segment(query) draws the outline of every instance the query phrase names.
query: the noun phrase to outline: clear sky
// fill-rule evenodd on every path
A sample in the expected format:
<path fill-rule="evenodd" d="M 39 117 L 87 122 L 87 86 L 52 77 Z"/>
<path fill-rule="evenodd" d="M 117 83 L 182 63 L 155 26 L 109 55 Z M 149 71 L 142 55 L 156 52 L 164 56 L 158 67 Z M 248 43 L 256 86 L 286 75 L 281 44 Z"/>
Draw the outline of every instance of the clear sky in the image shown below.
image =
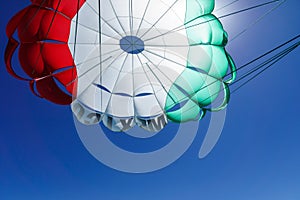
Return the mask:
<path fill-rule="evenodd" d="M 108 200 L 131 199 L 161 199 L 246 200 L 250 199 L 263 200 L 296 200 L 300 199 L 300 110 L 299 99 L 300 49 L 297 49 L 257 79 L 241 89 L 233 95 L 228 108 L 226 122 L 220 139 L 213 151 L 204 159 L 198 159 L 198 152 L 207 128 L 208 119 L 206 118 L 201 122 L 197 137 L 187 152 L 177 161 L 165 169 L 150 174 L 128 174 L 116 171 L 105 166 L 92 157 L 82 144 L 76 132 L 70 108 L 52 104 L 31 94 L 28 85 L 9 76 L 5 69 L 4 61 L 2 60 L 0 70 L 0 83 L 2 92 L 0 108 L 1 112 L 0 131 L 0 199 L 103 199 Z M 239 66 L 300 33 L 300 0 L 287 0 L 282 6 L 270 14 L 238 38 L 229 43 L 227 49 Z M 230 38 L 241 31 L 272 7 L 267 7 L 222 19 Z M 22 8 L 29 4 L 29 0 L 18 1 L 14 0 L 1 3 L 0 36 L 0 54 L 3 55 L 7 39 L 5 35 L 5 27 L 9 19 Z M 241 1 L 219 13 L 228 13 L 262 1 Z M 168 136 L 155 141 L 155 145 L 163 144 Z M 217 0 L 217 4 L 223 5 L 230 1 Z"/>

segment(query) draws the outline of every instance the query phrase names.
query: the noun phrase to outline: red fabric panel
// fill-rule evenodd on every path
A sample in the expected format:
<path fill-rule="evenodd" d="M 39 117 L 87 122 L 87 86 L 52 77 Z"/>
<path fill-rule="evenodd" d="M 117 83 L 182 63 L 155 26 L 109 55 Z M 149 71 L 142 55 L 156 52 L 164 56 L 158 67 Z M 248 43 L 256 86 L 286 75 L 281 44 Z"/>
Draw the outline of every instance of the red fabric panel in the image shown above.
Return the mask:
<path fill-rule="evenodd" d="M 45 40 L 54 40 L 58 41 L 67 42 L 68 40 L 70 28 L 70 20 L 64 16 L 58 13 L 55 13 L 53 10 L 49 10 L 44 8 L 40 8 L 36 6 L 32 6 L 28 9 L 27 14 L 23 16 L 22 21 L 18 26 L 18 35 L 21 42 L 33 42 Z"/>
<path fill-rule="evenodd" d="M 38 38 L 41 40 L 52 40 L 61 41 L 67 43 L 68 41 L 69 36 L 70 32 L 70 25 L 71 21 L 61 15 L 56 13 L 56 14 L 52 11 L 46 11 L 43 17 L 40 22 L 39 33 Z M 51 24 L 51 28 L 49 28 L 50 26 Z"/>
<path fill-rule="evenodd" d="M 22 18 L 20 22 L 17 27 L 18 32 L 18 36 L 21 43 L 27 43 L 32 42 L 32 43 L 40 40 L 38 37 L 39 30 L 40 26 L 40 24 L 44 15 L 45 12 L 46 11 L 41 9 L 36 6 L 29 6 L 26 13 Z"/>
<path fill-rule="evenodd" d="M 72 101 L 72 97 L 60 89 L 55 82 L 53 77 L 49 76 L 51 77 L 46 78 L 36 81 L 36 87 L 39 95 L 44 98 L 54 103 L 63 105 L 67 105 L 71 103 Z"/>
<path fill-rule="evenodd" d="M 73 90 L 77 83 L 77 75 L 75 65 L 70 51 L 67 44 L 69 38 L 71 19 L 76 15 L 77 11 L 85 2 L 85 0 L 80 0 L 76 2 L 68 0 L 31 0 L 32 4 L 15 15 L 8 24 L 6 32 L 9 39 L 5 54 L 5 62 L 9 73 L 18 79 L 27 80 L 17 75 L 14 71 L 11 65 L 11 60 L 14 53 L 20 43 L 19 54 L 19 61 L 26 74 L 31 77 L 30 86 L 32 91 L 39 96 L 57 104 L 70 104 L 72 101 L 72 97 L 62 90 L 56 83 L 54 79 L 57 79 L 65 88 L 69 92 L 74 95 L 77 92 Z M 19 42 L 13 38 L 13 33 L 18 30 Z"/>
<path fill-rule="evenodd" d="M 39 43 L 29 43 L 25 44 L 21 44 L 19 50 L 19 60 L 22 67 L 26 74 L 32 78 L 38 78 L 42 76 L 47 73 L 44 73 L 44 62 L 40 52 L 41 50 L 41 44 Z"/>
<path fill-rule="evenodd" d="M 77 76 L 74 76 L 75 73 L 76 75 L 76 69 L 74 65 L 72 68 L 67 68 L 62 71 L 58 73 L 55 73 L 55 71 L 53 76 L 59 80 L 64 86 L 65 84 L 66 90 L 70 93 L 74 95 L 72 96 L 76 96 L 77 80 Z"/>
<path fill-rule="evenodd" d="M 45 0 L 31 0 L 32 3 L 39 6 L 51 8 L 55 10 L 57 9 L 58 11 L 63 13 L 70 18 L 72 18 L 76 15 L 78 7 L 80 8 L 85 2 L 85 0 Z"/>
<path fill-rule="evenodd" d="M 10 74 L 14 77 L 21 80 L 27 80 L 27 79 L 22 77 L 15 73 L 15 72 L 12 67 L 12 62 L 11 64 L 12 57 L 19 44 L 19 42 L 13 38 L 13 35 L 18 25 L 22 19 L 22 18 L 27 11 L 29 9 L 25 8 L 13 17 L 9 22 L 7 26 L 6 31 L 7 36 L 9 39 L 7 46 L 6 45 L 5 56 L 4 55 L 5 60 L 6 68 L 9 74 Z"/>
<path fill-rule="evenodd" d="M 42 52 L 43 61 L 46 63 L 48 68 L 47 71 L 52 72 L 53 72 L 59 69 L 66 67 L 74 66 L 74 62 L 68 46 L 67 44 L 61 44 L 47 43 L 43 43 L 43 47 Z"/>

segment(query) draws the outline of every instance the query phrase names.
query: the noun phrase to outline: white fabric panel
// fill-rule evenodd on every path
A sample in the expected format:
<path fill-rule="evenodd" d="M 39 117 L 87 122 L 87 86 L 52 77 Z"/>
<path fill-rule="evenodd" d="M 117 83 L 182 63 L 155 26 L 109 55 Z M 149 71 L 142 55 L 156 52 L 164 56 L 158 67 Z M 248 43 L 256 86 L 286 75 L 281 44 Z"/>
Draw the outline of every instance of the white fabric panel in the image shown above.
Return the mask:
<path fill-rule="evenodd" d="M 99 30 L 99 16 L 97 11 L 98 9 L 98 4 L 96 7 L 92 7 L 87 3 L 85 3 L 79 11 L 78 14 L 78 20 L 79 24 L 81 24 L 89 28 L 89 29 L 98 30 Z M 76 23 L 77 16 L 76 16 L 73 21 Z"/>
<path fill-rule="evenodd" d="M 101 89 L 94 85 L 93 85 L 89 87 L 82 93 L 77 98 L 78 100 L 88 107 L 98 112 L 103 113 L 105 112 L 110 99 L 111 94 Z"/>
<path fill-rule="evenodd" d="M 78 67 L 86 60 L 88 55 L 92 52 L 93 52 L 97 45 L 92 45 L 80 44 L 76 44 L 76 54 L 74 57 L 74 44 L 68 44 L 70 50 L 74 60 L 75 65 Z"/>
<path fill-rule="evenodd" d="M 146 95 L 148 96 L 135 97 L 134 99 L 136 111 L 136 116 L 141 117 L 147 117 L 156 116 L 163 113 L 164 112 L 158 102 L 155 96 L 153 95 Z"/>
<path fill-rule="evenodd" d="M 76 100 L 72 102 L 71 107 L 72 110 L 77 119 L 82 123 L 86 125 L 91 125 L 99 123 L 101 120 L 101 115 L 92 110 L 88 108 L 87 108 L 83 105 L 77 100 Z"/>
<path fill-rule="evenodd" d="M 101 30 L 104 35 L 114 37 L 121 39 L 125 35 L 123 31 L 119 25 L 117 24 L 119 24 L 116 19 L 114 19 L 107 21 L 108 20 L 103 21 L 102 24 Z"/>
<path fill-rule="evenodd" d="M 183 24 L 185 16 L 186 1 L 166 0 L 150 0 L 143 21 L 141 20 L 149 0 L 134 0 L 132 8 L 133 19 L 129 17 L 130 9 L 129 0 L 101 0 L 101 51 L 99 43 L 99 29 L 98 0 L 88 0 L 79 11 L 78 18 L 76 54 L 74 57 L 74 47 L 76 23 L 76 17 L 72 19 L 69 47 L 77 67 L 78 77 L 78 93 L 77 100 L 90 116 L 94 113 L 103 113 L 102 120 L 105 126 L 114 131 L 125 131 L 134 126 L 136 120 L 144 130 L 158 131 L 164 127 L 167 122 L 167 118 L 164 114 L 164 107 L 168 92 L 173 83 L 184 70 L 189 50 L 185 29 L 153 39 L 148 39 L 157 36 Z M 119 43 L 122 37 L 131 35 L 141 37 L 145 44 L 144 51 L 138 54 L 130 54 L 122 50 Z M 88 116 L 80 121 L 87 124 L 97 121 L 89 121 Z M 168 12 L 164 14 L 174 2 L 176 2 Z M 133 26 L 132 31 L 130 26 L 131 21 Z M 100 65 L 100 54 L 102 62 Z M 111 92 L 106 92 L 105 88 Z"/>
<path fill-rule="evenodd" d="M 110 12 L 113 13 L 112 7 L 114 7 L 115 10 L 120 21 L 121 21 L 121 26 L 120 24 L 117 20 L 114 24 L 114 25 L 120 27 L 120 32 L 123 32 L 121 28 L 122 27 L 126 30 L 130 30 L 129 19 L 128 20 L 129 12 L 129 1 L 127 0 L 121 0 L 123 1 L 117 0 L 111 0 L 112 4 L 109 9 L 104 12 L 104 16 L 106 17 L 106 15 L 105 14 Z M 102 4 L 109 4 L 110 6 L 109 0 L 106 2 Z"/>
<path fill-rule="evenodd" d="M 180 20 L 182 24 L 184 23 L 185 19 L 186 5 L 186 1 L 184 0 L 180 0 L 173 5 L 172 9 L 173 13 L 177 16 L 178 20 Z M 171 6 L 173 4 L 174 0 L 161 0 L 169 6 Z M 177 25 L 179 26 L 178 23 Z"/>
<path fill-rule="evenodd" d="M 98 28 L 94 30 L 87 27 L 87 26 L 80 25 L 81 23 L 84 24 L 84 22 L 82 22 L 79 24 L 78 25 L 74 19 L 71 23 L 71 31 L 74 32 L 74 35 L 71 34 L 70 41 L 74 41 L 73 42 L 75 41 L 76 23 L 77 25 L 77 43 L 92 44 L 96 43 L 98 38 L 99 38 L 99 33 L 96 31 L 94 31 L 99 29 Z M 80 20 L 82 18 L 79 18 L 79 22 Z"/>
<path fill-rule="evenodd" d="M 136 118 L 136 123 L 142 128 L 148 131 L 153 132 L 157 132 L 161 130 L 166 126 L 168 122 L 167 118 L 163 113 L 162 115 L 155 117 L 151 119 Z"/>
<path fill-rule="evenodd" d="M 78 95 L 80 95 L 86 88 L 90 86 L 94 83 L 99 84 L 101 69 L 101 67 L 103 72 L 106 68 L 108 68 L 113 63 L 117 61 L 120 59 L 121 49 L 119 52 L 115 53 L 116 55 L 110 54 L 112 55 L 107 55 L 103 56 L 101 60 L 102 60 L 101 65 L 100 62 L 99 49 L 97 48 L 87 57 L 86 62 L 85 62 L 81 65 L 77 67 L 78 83 Z"/>
<path fill-rule="evenodd" d="M 155 90 L 155 96 L 156 96 L 158 100 L 160 105 L 164 108 L 166 102 L 166 98 L 168 94 L 166 93 L 164 89 L 160 86 L 161 87 L 157 87 L 156 86 L 157 90 Z M 170 86 L 167 87 L 170 88 Z"/>
<path fill-rule="evenodd" d="M 156 28 L 160 29 L 164 29 L 173 30 L 173 29 L 179 27 L 177 26 L 183 25 L 183 21 L 179 18 L 178 17 L 174 12 L 172 8 L 168 12 L 164 14 L 164 15 L 155 25 Z M 165 5 L 166 8 L 167 6 L 168 10 L 171 6 L 171 4 L 168 6 Z M 174 7 L 177 3 L 181 1 L 181 0 L 174 4 Z M 162 17 L 162 14 L 158 14 L 161 15 Z"/>
<path fill-rule="evenodd" d="M 148 5 L 149 0 L 135 0 L 133 5 L 133 14 L 136 19 L 133 20 L 134 30 L 137 30 L 139 28 L 142 21 L 142 16 L 143 16 L 146 9 L 147 3 Z M 144 21 L 143 23 L 148 23 Z M 151 0 L 150 0 L 150 4 L 151 2 Z M 136 33 L 135 31 L 134 33 Z"/>
<path fill-rule="evenodd" d="M 154 84 L 159 84 L 157 80 L 157 82 L 149 82 L 148 77 L 143 73 L 136 73 L 134 77 L 134 83 L 135 87 L 134 90 L 134 94 L 137 95 L 143 93 L 154 93 L 153 89 L 154 88 L 150 86 Z"/>
<path fill-rule="evenodd" d="M 155 65 L 157 67 L 162 62 L 164 58 L 160 56 L 164 56 L 163 52 L 162 55 L 158 56 L 154 54 L 153 54 L 152 50 L 151 53 L 147 51 L 149 50 L 144 49 L 146 50 L 142 52 L 142 56 L 139 57 L 144 57 L 145 61 L 144 60 L 145 65 L 145 69 L 146 71 L 150 70 L 149 66 L 147 65 Z"/>
<path fill-rule="evenodd" d="M 122 33 L 122 30 L 120 25 L 117 20 L 113 20 L 115 19 L 115 15 L 113 11 L 112 5 L 111 5 L 109 0 L 103 1 L 101 1 L 101 6 L 100 4 L 101 10 L 101 17 L 99 17 L 99 5 L 98 0 L 88 0 L 86 4 L 84 5 L 88 4 L 90 8 L 91 7 L 94 8 L 93 11 L 96 15 L 96 17 L 95 17 L 97 21 L 96 26 L 99 31 L 99 18 L 101 19 L 102 23 L 102 31 L 110 35 L 113 33 L 114 34 L 116 34 L 116 32 Z M 114 8 L 116 8 L 116 5 L 113 4 L 116 4 L 112 1 Z"/>
<path fill-rule="evenodd" d="M 106 115 L 105 114 L 102 120 L 105 126 L 113 131 L 118 132 L 122 131 L 126 131 L 135 126 L 135 120 L 132 118 L 119 118 L 113 117 Z"/>
<path fill-rule="evenodd" d="M 108 105 L 107 106 L 106 114 L 116 117 L 123 117 L 125 118 L 134 116 L 134 111 L 133 98 L 131 97 L 124 96 L 112 94 Z"/>
<path fill-rule="evenodd" d="M 173 53 L 166 52 L 163 56 L 168 59 L 163 59 L 156 65 L 148 65 L 147 68 L 149 68 L 148 73 L 152 73 L 152 75 L 156 77 L 162 85 L 171 85 L 183 71 L 185 68 L 186 64 L 186 60 L 183 59 L 178 56 L 173 54 Z M 151 50 L 151 53 L 145 52 L 147 53 L 144 53 L 146 57 L 148 57 L 151 62 L 152 57 L 153 59 L 157 58 L 162 59 L 156 55 L 161 55 L 160 51 L 157 51 Z"/>
<path fill-rule="evenodd" d="M 151 1 L 148 7 L 147 11 L 145 15 L 145 20 L 150 23 L 153 24 L 163 15 L 163 13 L 167 11 L 168 7 L 163 3 L 159 0 L 154 1 L 152 0 Z M 158 14 L 153 14 L 156 13 Z"/>
<path fill-rule="evenodd" d="M 96 81 L 96 83 L 102 85 L 110 91 L 113 91 L 113 89 L 116 83 L 118 76 L 120 72 L 120 71 L 112 67 L 108 67 L 103 73 L 101 80 L 101 84 L 100 81 L 100 76 Z"/>
<path fill-rule="evenodd" d="M 87 88 L 91 86 L 93 82 L 97 79 L 99 79 L 99 58 L 97 59 L 98 58 L 94 59 L 93 59 L 86 62 L 79 67 L 77 67 L 77 74 L 78 78 L 77 83 L 78 83 L 77 93 L 78 96 L 82 94 Z"/>
<path fill-rule="evenodd" d="M 116 68 L 119 69 L 124 73 L 132 73 L 133 71 L 134 65 L 138 65 L 140 63 L 133 63 L 132 54 L 128 54 L 124 52 L 125 57 L 124 55 L 125 58 L 126 56 L 126 59 L 123 59 L 119 66 Z M 122 66 L 122 70 L 121 68 Z"/>
<path fill-rule="evenodd" d="M 133 77 L 132 73 L 122 72 L 121 71 L 119 78 L 116 82 L 113 91 L 113 93 L 123 93 L 128 95 L 133 96 Z"/>

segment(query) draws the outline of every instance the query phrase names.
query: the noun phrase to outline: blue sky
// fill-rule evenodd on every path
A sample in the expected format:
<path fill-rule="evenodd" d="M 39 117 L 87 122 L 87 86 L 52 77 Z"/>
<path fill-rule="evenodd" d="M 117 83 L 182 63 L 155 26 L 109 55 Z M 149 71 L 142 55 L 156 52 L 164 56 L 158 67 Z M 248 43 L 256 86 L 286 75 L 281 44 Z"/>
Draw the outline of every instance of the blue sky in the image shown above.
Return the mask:
<path fill-rule="evenodd" d="M 198 152 L 207 128 L 208 118 L 203 119 L 196 139 L 185 155 L 168 167 L 159 171 L 147 174 L 128 174 L 116 171 L 105 166 L 92 157 L 82 144 L 76 132 L 70 108 L 55 105 L 34 96 L 29 90 L 28 85 L 9 76 L 2 60 L 0 70 L 0 82 L 2 91 L 0 109 L 1 109 L 0 134 L 0 199 L 105 199 L 109 200 L 128 199 L 197 199 L 212 200 L 219 199 L 244 200 L 253 199 L 260 200 L 271 199 L 275 200 L 279 199 L 294 200 L 300 199 L 300 129 L 299 116 L 300 110 L 299 99 L 300 49 L 297 49 L 261 76 L 234 94 L 228 108 L 226 122 L 220 139 L 213 151 L 204 159 L 198 160 Z M 227 49 L 235 60 L 237 65 L 241 65 L 300 33 L 300 2 L 296 0 L 288 0 L 283 5 L 234 41 L 229 42 Z M 0 51 L 3 56 L 7 40 L 5 34 L 5 27 L 8 20 L 18 11 L 29 4 L 29 0 L 21 1 L 8 1 L 1 6 L 0 35 Z M 230 35 L 235 35 L 258 17 L 270 7 L 253 11 L 229 17 L 223 21 L 226 29 Z M 250 1 L 241 0 L 240 3 L 224 10 L 224 13 L 251 5 Z M 251 1 L 253 5 L 258 1 Z"/>

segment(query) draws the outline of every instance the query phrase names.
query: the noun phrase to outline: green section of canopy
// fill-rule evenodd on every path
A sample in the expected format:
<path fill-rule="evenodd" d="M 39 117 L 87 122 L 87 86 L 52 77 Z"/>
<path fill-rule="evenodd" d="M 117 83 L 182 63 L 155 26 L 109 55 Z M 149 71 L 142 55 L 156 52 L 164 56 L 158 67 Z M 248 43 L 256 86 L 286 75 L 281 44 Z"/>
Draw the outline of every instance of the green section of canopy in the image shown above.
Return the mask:
<path fill-rule="evenodd" d="M 214 0 L 187 0 L 186 5 L 185 27 L 188 40 L 190 46 L 187 58 L 187 67 L 177 79 L 169 90 L 166 101 L 165 109 L 168 119 L 175 122 L 183 122 L 202 118 L 206 110 L 215 111 L 225 108 L 229 100 L 230 93 L 227 85 L 235 79 L 235 66 L 233 60 L 227 53 L 225 49 L 228 39 L 227 34 L 224 30 L 222 25 L 218 19 L 211 13 L 214 8 Z M 220 106 L 216 108 L 205 108 L 208 106 L 217 98 L 223 88 L 224 94 L 224 99 Z M 227 80 L 223 80 L 230 68 L 232 77 Z"/>

